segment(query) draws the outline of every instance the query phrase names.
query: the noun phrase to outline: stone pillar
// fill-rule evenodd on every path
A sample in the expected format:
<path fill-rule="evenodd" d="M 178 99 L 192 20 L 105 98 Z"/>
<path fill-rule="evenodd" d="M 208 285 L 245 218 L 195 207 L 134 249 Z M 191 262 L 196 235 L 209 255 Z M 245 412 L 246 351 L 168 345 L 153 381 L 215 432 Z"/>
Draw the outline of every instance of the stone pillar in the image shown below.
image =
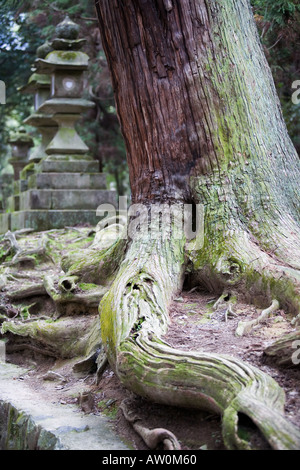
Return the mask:
<path fill-rule="evenodd" d="M 12 135 L 8 143 L 11 145 L 11 157 L 9 160 L 9 162 L 12 166 L 14 170 L 14 180 L 13 195 L 7 198 L 7 205 L 6 209 L 11 212 L 19 210 L 20 206 L 20 193 L 27 189 L 27 181 L 21 178 L 22 171 L 28 163 L 30 149 L 34 146 L 33 138 L 27 134 L 25 128 L 20 128 L 19 132 Z"/>
<path fill-rule="evenodd" d="M 7 199 L 11 196 L 12 196 L 14 188 L 14 170 L 11 164 L 7 164 L 2 170 L 1 173 L 1 177 L 2 183 L 1 187 L 2 197 L 2 207 L 4 211 L 7 209 Z"/>
<path fill-rule="evenodd" d="M 2 200 L 2 210 L 0 213 L 0 233 L 6 233 L 10 228 L 10 213 L 8 213 L 8 199 L 12 196 L 14 187 L 14 170 L 11 164 L 8 164 L 2 169 L 1 174 L 2 186 L 1 184 Z"/>
<path fill-rule="evenodd" d="M 24 167 L 27 165 L 29 157 L 29 151 L 34 145 L 33 138 L 27 134 L 25 128 L 21 128 L 17 133 L 13 134 L 10 138 L 9 143 L 11 147 L 11 157 L 9 161 L 14 169 L 14 178 L 17 182 L 20 178 L 20 174 Z"/>

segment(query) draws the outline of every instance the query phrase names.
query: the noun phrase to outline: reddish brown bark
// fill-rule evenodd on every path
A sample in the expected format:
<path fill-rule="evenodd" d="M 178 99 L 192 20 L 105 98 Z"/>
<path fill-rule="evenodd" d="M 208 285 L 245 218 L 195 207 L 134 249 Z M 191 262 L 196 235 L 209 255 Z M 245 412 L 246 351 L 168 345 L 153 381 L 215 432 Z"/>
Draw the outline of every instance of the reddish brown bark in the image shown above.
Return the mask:
<path fill-rule="evenodd" d="M 201 157 L 214 154 L 206 121 L 209 116 L 209 104 L 200 83 L 192 87 L 193 77 L 194 50 L 202 49 L 203 53 L 210 48 L 210 26 L 204 0 L 198 3 L 196 12 L 195 2 L 187 1 L 179 2 L 173 7 L 170 2 L 162 1 L 127 0 L 123 1 L 101 1 L 101 9 L 96 1 L 103 43 L 111 71 L 118 113 L 127 148 L 133 201 L 190 200 L 190 192 L 188 179 L 196 163 L 201 165 Z M 190 9 L 197 21 L 196 26 L 191 22 Z M 205 80 L 204 73 L 200 80 Z"/>

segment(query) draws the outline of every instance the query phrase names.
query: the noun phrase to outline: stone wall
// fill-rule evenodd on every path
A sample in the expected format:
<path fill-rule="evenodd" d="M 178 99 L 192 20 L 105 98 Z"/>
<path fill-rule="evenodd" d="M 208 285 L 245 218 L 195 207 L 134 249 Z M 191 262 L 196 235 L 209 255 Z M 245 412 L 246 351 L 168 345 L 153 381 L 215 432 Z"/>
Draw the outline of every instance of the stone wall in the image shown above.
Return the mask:
<path fill-rule="evenodd" d="M 10 403 L 5 401 L 0 400 L 0 450 L 56 450 L 63 449 L 59 439 L 53 433 L 42 428 L 41 425 L 37 425 L 31 416 L 22 411 L 19 410 Z"/>

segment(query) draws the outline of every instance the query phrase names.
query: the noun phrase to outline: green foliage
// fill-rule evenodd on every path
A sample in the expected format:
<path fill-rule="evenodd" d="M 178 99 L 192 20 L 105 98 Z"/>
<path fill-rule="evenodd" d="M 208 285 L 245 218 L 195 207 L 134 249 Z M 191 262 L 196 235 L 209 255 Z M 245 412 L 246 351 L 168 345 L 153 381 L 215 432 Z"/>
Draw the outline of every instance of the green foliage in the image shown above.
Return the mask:
<path fill-rule="evenodd" d="M 22 306 L 20 310 L 20 314 L 23 320 L 26 320 L 30 318 L 30 308 L 34 306 L 36 304 L 34 303 L 28 306 Z"/>
<path fill-rule="evenodd" d="M 295 15 L 300 12 L 300 5 L 298 0 L 252 0 L 253 5 L 264 17 L 266 21 L 270 21 L 274 25 L 284 26 L 291 20 L 292 22 L 295 18 Z"/>
<path fill-rule="evenodd" d="M 300 106 L 293 104 L 291 96 L 293 92 L 292 86 L 293 82 L 300 79 L 300 5 L 299 0 L 252 0 L 256 20 L 267 59 L 270 65 L 282 107 L 289 133 L 298 152 L 300 155 Z"/>
<path fill-rule="evenodd" d="M 20 15 L 16 20 L 14 10 L 9 8 L 7 4 L 0 8 L 0 48 L 1 52 L 0 63 L 0 79 L 4 81 L 6 85 L 6 105 L 0 105 L 0 171 L 5 165 L 7 160 L 8 150 L 6 145 L 9 135 L 9 131 L 19 127 L 19 123 L 27 116 L 32 103 L 32 98 L 22 95 L 18 92 L 18 88 L 24 84 L 28 79 L 31 73 L 30 66 L 34 59 L 36 49 L 41 42 L 36 26 L 27 23 L 24 15 Z"/>

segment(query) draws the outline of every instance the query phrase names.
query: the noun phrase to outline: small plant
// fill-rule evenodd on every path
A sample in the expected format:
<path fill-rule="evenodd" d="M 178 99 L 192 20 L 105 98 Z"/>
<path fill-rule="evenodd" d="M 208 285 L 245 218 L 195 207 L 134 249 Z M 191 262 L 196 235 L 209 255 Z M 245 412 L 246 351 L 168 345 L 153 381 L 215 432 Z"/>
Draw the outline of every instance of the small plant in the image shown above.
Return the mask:
<path fill-rule="evenodd" d="M 25 306 L 21 307 L 20 312 L 20 313 L 22 320 L 26 320 L 30 318 L 30 308 L 34 306 L 36 304 L 34 303 L 28 306 Z"/>

